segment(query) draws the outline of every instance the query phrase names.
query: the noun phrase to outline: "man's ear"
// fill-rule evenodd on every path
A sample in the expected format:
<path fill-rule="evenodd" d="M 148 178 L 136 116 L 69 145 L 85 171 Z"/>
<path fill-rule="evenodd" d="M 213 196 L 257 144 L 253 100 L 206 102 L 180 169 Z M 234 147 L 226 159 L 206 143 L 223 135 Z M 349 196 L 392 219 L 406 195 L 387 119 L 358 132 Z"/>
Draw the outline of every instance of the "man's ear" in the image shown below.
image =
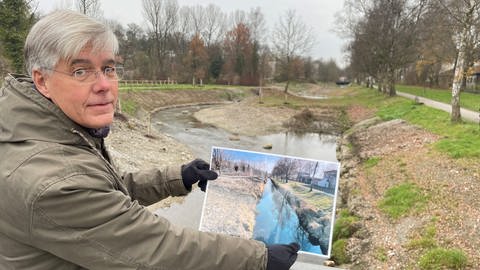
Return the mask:
<path fill-rule="evenodd" d="M 47 83 L 47 79 L 48 79 L 44 73 L 38 70 L 33 70 L 32 75 L 32 79 L 38 91 L 43 95 L 48 98 L 50 98 L 50 94 L 48 90 Z"/>

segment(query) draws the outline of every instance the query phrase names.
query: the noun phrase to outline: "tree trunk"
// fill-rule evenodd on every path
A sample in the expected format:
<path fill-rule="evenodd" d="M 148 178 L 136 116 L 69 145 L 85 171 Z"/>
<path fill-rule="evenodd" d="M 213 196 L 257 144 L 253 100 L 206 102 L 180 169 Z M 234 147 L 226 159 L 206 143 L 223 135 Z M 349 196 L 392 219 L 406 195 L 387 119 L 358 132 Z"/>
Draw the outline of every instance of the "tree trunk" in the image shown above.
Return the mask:
<path fill-rule="evenodd" d="M 460 101 L 460 95 L 463 78 L 465 75 L 465 56 L 464 47 L 461 43 L 460 48 L 458 53 L 458 57 L 457 62 L 455 69 L 455 73 L 452 85 L 452 89 L 451 110 L 452 110 L 451 115 L 451 122 L 461 122 Z"/>
<path fill-rule="evenodd" d="M 288 89 L 290 81 L 289 79 L 288 79 L 284 89 L 284 92 L 285 94 L 288 93 Z"/>
<path fill-rule="evenodd" d="M 316 173 L 317 168 L 318 164 L 318 162 L 316 162 L 315 166 L 314 171 L 311 178 L 310 188 L 309 192 L 311 192 L 313 189 L 313 180 Z"/>
<path fill-rule="evenodd" d="M 387 76 L 387 88 L 389 96 L 392 97 L 396 95 L 395 82 L 395 71 L 393 68 L 389 68 L 389 70 Z"/>

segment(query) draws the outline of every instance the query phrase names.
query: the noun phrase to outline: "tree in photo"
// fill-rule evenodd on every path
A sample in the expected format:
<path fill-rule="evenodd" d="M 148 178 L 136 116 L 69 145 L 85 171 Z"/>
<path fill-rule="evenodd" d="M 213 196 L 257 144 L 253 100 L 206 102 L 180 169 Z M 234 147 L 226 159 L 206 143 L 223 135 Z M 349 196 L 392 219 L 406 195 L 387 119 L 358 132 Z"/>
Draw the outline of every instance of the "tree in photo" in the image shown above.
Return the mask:
<path fill-rule="evenodd" d="M 272 170 L 272 176 L 277 177 L 284 180 L 285 183 L 288 183 L 288 180 L 293 178 L 293 177 L 298 171 L 299 165 L 297 161 L 293 159 L 289 158 L 280 158 L 276 163 Z"/>

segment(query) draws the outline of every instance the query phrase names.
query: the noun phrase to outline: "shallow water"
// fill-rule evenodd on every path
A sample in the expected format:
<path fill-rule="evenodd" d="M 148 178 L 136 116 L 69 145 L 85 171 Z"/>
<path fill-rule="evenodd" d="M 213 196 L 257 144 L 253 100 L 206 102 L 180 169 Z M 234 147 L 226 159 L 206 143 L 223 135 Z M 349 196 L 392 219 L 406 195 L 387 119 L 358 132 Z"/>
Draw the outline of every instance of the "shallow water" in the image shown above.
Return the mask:
<path fill-rule="evenodd" d="M 178 108 L 159 111 L 152 116 L 152 123 L 154 128 L 175 138 L 179 141 L 189 146 L 195 156 L 209 161 L 212 146 L 231 148 L 260 152 L 291 156 L 311 159 L 331 161 L 336 162 L 336 137 L 328 135 L 321 135 L 314 133 L 308 133 L 300 135 L 290 132 L 273 134 L 265 136 L 235 136 L 231 133 L 222 129 L 202 124 L 194 119 L 193 113 L 205 107 L 197 106 Z M 267 144 L 274 146 L 269 150 L 262 148 Z M 238 137 L 240 140 L 230 140 L 231 137 Z"/>

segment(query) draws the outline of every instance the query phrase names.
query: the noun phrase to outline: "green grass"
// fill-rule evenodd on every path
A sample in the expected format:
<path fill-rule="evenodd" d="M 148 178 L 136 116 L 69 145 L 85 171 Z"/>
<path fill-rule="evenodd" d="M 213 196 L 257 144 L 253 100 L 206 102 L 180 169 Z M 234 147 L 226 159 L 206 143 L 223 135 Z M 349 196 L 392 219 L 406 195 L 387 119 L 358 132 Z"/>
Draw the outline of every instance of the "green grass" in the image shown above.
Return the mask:
<path fill-rule="evenodd" d="M 345 263 L 349 263 L 350 261 L 349 256 L 348 258 L 346 247 L 347 249 L 347 243 L 348 243 L 346 239 L 341 239 L 336 241 L 335 241 L 332 246 L 332 257 L 335 261 L 336 264 L 340 265 Z"/>
<path fill-rule="evenodd" d="M 402 92 L 408 93 L 417 96 L 423 97 L 444 103 L 451 104 L 451 90 L 447 89 L 443 89 L 425 88 L 417 86 L 396 85 L 396 90 Z M 460 96 L 460 107 L 475 111 L 479 111 L 480 107 L 480 95 L 472 93 L 462 92 Z"/>
<path fill-rule="evenodd" d="M 467 267 L 468 259 L 464 252 L 460 250 L 456 249 L 435 248 L 428 251 L 420 257 L 419 264 L 420 269 L 426 270 L 457 269 L 464 269 Z"/>
<path fill-rule="evenodd" d="M 388 256 L 387 251 L 385 248 L 377 248 L 375 251 L 374 257 L 378 260 L 382 262 L 386 262 L 388 260 Z"/>
<path fill-rule="evenodd" d="M 310 188 L 308 186 L 292 181 L 288 183 L 294 192 L 295 196 L 296 196 L 307 202 L 316 209 L 326 210 L 331 208 L 334 199 L 330 196 L 326 196 L 322 193 L 320 193 L 314 190 L 310 192 Z"/>
<path fill-rule="evenodd" d="M 355 225 L 355 223 L 359 221 L 359 218 L 350 214 L 347 210 L 343 209 L 339 211 L 338 216 L 335 221 L 332 238 L 334 242 L 335 241 L 351 237 L 358 229 Z"/>
<path fill-rule="evenodd" d="M 435 224 L 431 224 L 424 228 L 418 238 L 415 238 L 409 241 L 409 243 L 405 246 L 409 249 L 429 249 L 436 248 L 437 244 L 435 239 L 436 233 L 436 229 Z"/>
<path fill-rule="evenodd" d="M 466 268 L 468 262 L 468 258 L 462 250 L 456 249 L 450 249 L 439 247 L 439 246 L 435 238 L 437 233 L 435 225 L 436 219 L 432 219 L 432 222 L 425 227 L 419 232 L 407 243 L 406 247 L 413 254 L 417 253 L 421 254 L 418 259 L 418 263 L 419 269 L 429 270 L 444 269 L 462 269 Z"/>
<path fill-rule="evenodd" d="M 136 112 L 139 107 L 139 105 L 135 102 L 132 100 L 127 99 L 123 99 L 121 100 L 121 104 L 122 112 L 132 116 L 135 115 Z"/>
<path fill-rule="evenodd" d="M 421 209 L 427 199 L 422 193 L 421 189 L 415 185 L 411 183 L 404 183 L 399 185 L 398 185 L 391 188 L 386 191 L 383 199 L 379 203 L 379 209 L 381 210 L 390 217 L 394 219 L 397 219 L 408 214 L 414 209 Z"/>
<path fill-rule="evenodd" d="M 395 97 L 384 103 L 379 104 L 379 108 L 377 114 L 385 121 L 393 119 L 403 119 L 413 124 L 420 126 L 429 131 L 442 137 L 434 146 L 438 150 L 454 158 L 471 157 L 480 157 L 480 127 L 476 124 L 468 122 L 456 124 L 451 123 L 449 113 L 422 105 L 416 104 L 410 100 L 398 97 Z"/>
<path fill-rule="evenodd" d="M 374 167 L 380 162 L 381 158 L 379 157 L 370 157 L 369 159 L 365 160 L 363 164 L 365 167 L 366 168 L 370 168 Z"/>

